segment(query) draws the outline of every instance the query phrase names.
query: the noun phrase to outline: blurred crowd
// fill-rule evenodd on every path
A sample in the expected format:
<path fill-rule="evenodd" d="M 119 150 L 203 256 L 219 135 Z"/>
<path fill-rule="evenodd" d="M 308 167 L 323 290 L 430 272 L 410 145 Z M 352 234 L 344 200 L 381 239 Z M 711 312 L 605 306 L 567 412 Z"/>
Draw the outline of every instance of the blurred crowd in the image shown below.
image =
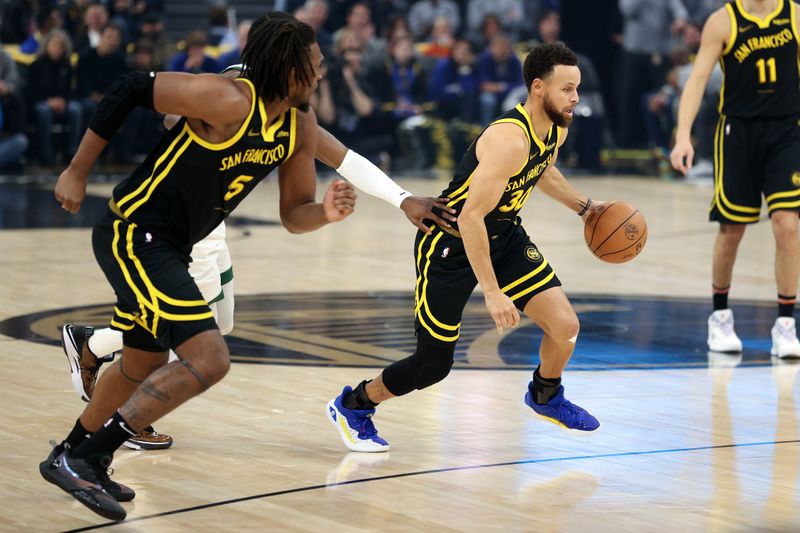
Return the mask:
<path fill-rule="evenodd" d="M 275 0 L 273 8 L 291 12 L 314 28 L 327 60 L 327 72 L 312 100 L 320 123 L 345 143 L 387 169 L 452 168 L 466 147 L 491 119 L 525 98 L 520 63 L 529 49 L 540 42 L 563 42 L 578 52 L 582 71 L 581 100 L 565 153 L 565 164 L 595 170 L 600 167 L 602 148 L 629 148 L 666 152 L 670 144 L 679 94 L 699 45 L 702 23 L 723 0 Z M 50 166 L 68 163 L 100 98 L 116 76 L 130 70 L 217 72 L 239 61 L 239 53 L 246 42 L 250 21 L 238 19 L 236 1 L 196 7 L 209 13 L 206 26 L 172 40 L 164 14 L 167 0 L 4 0 L 0 20 L 0 170 L 22 170 L 27 165 Z M 162 127 L 158 115 L 139 108 L 130 116 L 103 156 L 107 163 L 132 164 L 151 148 Z M 715 102 L 722 77 L 720 72 L 709 87 L 698 124 L 697 141 L 709 140 L 716 114 Z M 699 157 L 709 159 L 710 147 L 700 142 Z"/>

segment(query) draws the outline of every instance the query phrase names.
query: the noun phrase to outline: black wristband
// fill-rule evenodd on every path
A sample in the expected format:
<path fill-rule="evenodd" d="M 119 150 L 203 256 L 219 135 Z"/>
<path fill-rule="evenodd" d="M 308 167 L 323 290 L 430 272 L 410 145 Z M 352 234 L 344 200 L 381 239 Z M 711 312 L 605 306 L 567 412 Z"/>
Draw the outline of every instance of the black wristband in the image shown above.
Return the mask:
<path fill-rule="evenodd" d="M 592 204 L 592 201 L 590 197 L 587 197 L 587 200 L 584 206 L 580 212 L 578 212 L 578 216 L 583 216 L 588 210 Z"/>
<path fill-rule="evenodd" d="M 138 71 L 122 75 L 116 78 L 103 97 L 98 105 L 94 115 L 89 123 L 89 128 L 99 136 L 106 140 L 110 139 L 122 125 L 124 121 L 133 108 L 138 106 L 154 109 L 153 96 L 155 73 Z"/>

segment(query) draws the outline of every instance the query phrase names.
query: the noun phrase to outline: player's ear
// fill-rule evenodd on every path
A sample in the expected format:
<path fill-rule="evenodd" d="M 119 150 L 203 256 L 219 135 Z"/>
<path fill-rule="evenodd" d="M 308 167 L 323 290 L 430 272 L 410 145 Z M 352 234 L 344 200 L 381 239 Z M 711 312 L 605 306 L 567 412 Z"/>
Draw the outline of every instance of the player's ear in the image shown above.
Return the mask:
<path fill-rule="evenodd" d="M 544 84 L 543 80 L 539 78 L 535 78 L 531 85 L 531 93 L 541 96 L 544 92 Z"/>

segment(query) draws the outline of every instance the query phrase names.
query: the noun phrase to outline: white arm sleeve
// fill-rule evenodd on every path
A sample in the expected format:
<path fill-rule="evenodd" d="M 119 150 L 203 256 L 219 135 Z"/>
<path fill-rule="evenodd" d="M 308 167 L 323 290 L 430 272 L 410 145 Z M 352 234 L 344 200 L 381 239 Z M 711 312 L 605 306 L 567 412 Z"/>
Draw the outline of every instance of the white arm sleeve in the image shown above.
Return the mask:
<path fill-rule="evenodd" d="M 403 200 L 413 194 L 403 189 L 376 166 L 358 153 L 348 149 L 341 165 L 336 170 L 340 175 L 365 193 L 383 200 L 399 208 Z"/>

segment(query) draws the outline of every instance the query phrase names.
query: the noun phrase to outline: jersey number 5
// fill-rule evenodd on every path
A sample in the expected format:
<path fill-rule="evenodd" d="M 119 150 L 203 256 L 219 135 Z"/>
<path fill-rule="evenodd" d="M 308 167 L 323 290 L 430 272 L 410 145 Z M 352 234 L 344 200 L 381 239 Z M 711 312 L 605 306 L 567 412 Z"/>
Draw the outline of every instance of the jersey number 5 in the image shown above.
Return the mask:
<path fill-rule="evenodd" d="M 502 212 L 519 211 L 523 206 L 529 197 L 534 187 L 530 187 L 525 191 L 521 190 L 515 191 L 512 195 L 509 203 L 500 207 L 499 210 Z"/>
<path fill-rule="evenodd" d="M 756 67 L 758 71 L 759 79 L 759 84 L 771 83 L 775 83 L 777 80 L 776 65 L 776 61 L 774 57 L 767 59 L 759 59 L 756 63 Z"/>
<path fill-rule="evenodd" d="M 229 184 L 228 189 L 224 197 L 224 200 L 227 201 L 239 194 L 245 189 L 243 184 L 252 180 L 254 176 L 245 175 L 241 175 L 237 177 Z"/>

